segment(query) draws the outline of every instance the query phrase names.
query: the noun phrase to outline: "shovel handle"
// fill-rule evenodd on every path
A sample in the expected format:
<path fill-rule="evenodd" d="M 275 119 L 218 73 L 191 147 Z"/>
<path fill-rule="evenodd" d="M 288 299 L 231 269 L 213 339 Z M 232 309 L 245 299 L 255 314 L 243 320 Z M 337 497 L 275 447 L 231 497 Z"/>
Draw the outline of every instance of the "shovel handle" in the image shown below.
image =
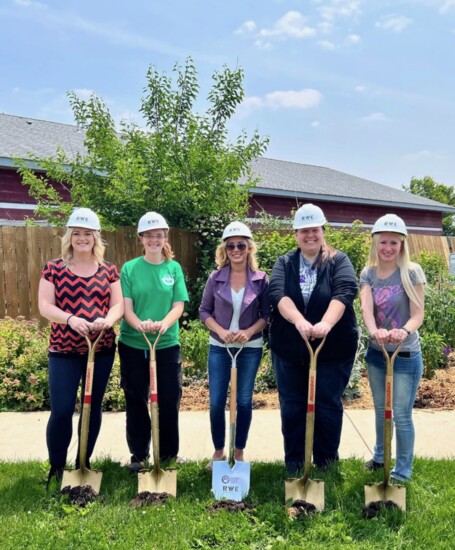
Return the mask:
<path fill-rule="evenodd" d="M 388 485 L 391 468 L 392 427 L 393 395 L 393 373 L 394 361 L 400 350 L 402 343 L 399 343 L 391 356 L 385 348 L 383 344 L 381 344 L 382 351 L 384 355 L 386 363 L 385 392 L 384 421 L 384 486 Z"/>
<path fill-rule="evenodd" d="M 226 343 L 226 349 L 231 359 L 230 384 L 230 430 L 229 461 L 232 467 L 234 460 L 234 452 L 235 444 L 236 424 L 237 398 L 237 358 L 243 348 L 243 345 L 238 348 L 236 352 L 231 351 L 231 349 Z"/>
<path fill-rule="evenodd" d="M 94 371 L 95 361 L 95 353 L 97 345 L 105 331 L 103 329 L 93 342 L 86 334 L 85 338 L 88 346 L 88 357 L 86 370 L 84 390 L 82 407 L 81 430 L 79 449 L 79 466 L 82 471 L 86 471 L 86 459 L 88 439 L 91 407 L 92 391 Z"/>
<path fill-rule="evenodd" d="M 305 484 L 309 478 L 312 460 L 314 435 L 315 411 L 316 378 L 317 360 L 320 351 L 325 343 L 326 337 L 324 337 L 314 351 L 312 346 L 306 338 L 305 341 L 310 357 L 310 361 L 308 385 L 307 407 L 305 437 L 305 458 L 303 479 Z"/>
<path fill-rule="evenodd" d="M 151 421 L 154 467 L 154 472 L 160 472 L 159 451 L 159 413 L 158 396 L 157 379 L 156 356 L 156 347 L 161 335 L 162 334 L 158 333 L 153 346 L 146 334 L 143 332 L 143 336 L 147 343 L 150 351 L 149 371 L 150 379 L 149 397 Z"/>

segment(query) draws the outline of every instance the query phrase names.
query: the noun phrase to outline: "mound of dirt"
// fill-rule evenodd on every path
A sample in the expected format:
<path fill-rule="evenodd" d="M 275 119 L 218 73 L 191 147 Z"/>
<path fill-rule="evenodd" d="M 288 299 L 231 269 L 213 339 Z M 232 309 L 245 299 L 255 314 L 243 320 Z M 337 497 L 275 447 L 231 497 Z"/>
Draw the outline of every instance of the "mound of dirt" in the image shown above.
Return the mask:
<path fill-rule="evenodd" d="M 231 512 L 237 512 L 250 511 L 254 509 L 254 505 L 252 504 L 230 500 L 223 500 L 221 501 L 217 501 L 208 507 L 208 511 L 215 512 L 215 511 L 224 510 Z"/>
<path fill-rule="evenodd" d="M 142 491 L 130 502 L 130 506 L 134 509 L 139 507 L 148 506 L 152 506 L 161 505 L 167 502 L 170 496 L 167 492 L 159 493 L 152 493 L 148 491 Z"/>
<path fill-rule="evenodd" d="M 420 383 L 415 404 L 415 408 L 437 410 L 450 410 L 455 408 L 455 355 L 452 354 L 450 366 L 442 369 L 438 369 L 434 378 L 430 380 L 422 379 Z M 181 411 L 209 411 L 209 397 L 208 388 L 203 385 L 193 384 L 183 388 L 183 394 L 181 405 Z M 345 401 L 343 406 L 347 409 L 373 409 L 373 401 L 366 371 L 359 382 L 361 396 L 351 401 Z M 279 409 L 278 395 L 276 389 L 261 393 L 255 393 L 253 397 L 253 408 L 257 410 L 264 409 Z"/>
<path fill-rule="evenodd" d="M 98 495 L 91 486 L 88 485 L 84 486 L 79 486 L 73 487 L 67 486 L 62 488 L 61 492 L 63 495 L 67 495 L 70 503 L 79 507 L 84 508 L 88 504 L 95 501 L 95 500 Z"/>

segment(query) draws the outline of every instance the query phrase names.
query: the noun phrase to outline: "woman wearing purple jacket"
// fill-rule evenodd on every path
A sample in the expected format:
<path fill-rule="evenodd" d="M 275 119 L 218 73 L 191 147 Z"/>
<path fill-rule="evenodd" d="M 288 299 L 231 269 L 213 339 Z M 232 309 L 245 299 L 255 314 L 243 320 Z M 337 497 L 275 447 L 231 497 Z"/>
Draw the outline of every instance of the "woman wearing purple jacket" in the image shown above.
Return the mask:
<path fill-rule="evenodd" d="M 225 410 L 230 377 L 231 359 L 226 349 L 226 344 L 233 347 L 244 346 L 237 358 L 238 379 L 237 394 L 237 416 L 234 457 L 236 461 L 243 461 L 245 448 L 252 417 L 252 398 L 255 378 L 262 356 L 263 341 L 262 332 L 267 325 L 270 310 L 268 288 L 268 281 L 266 273 L 257 269 L 256 248 L 250 229 L 244 224 L 236 221 L 228 225 L 223 232 L 222 241 L 216 252 L 216 262 L 218 269 L 212 272 L 207 281 L 200 308 L 200 320 L 210 329 L 210 341 L 208 365 L 209 378 L 211 434 L 215 450 L 208 468 L 211 469 L 212 461 L 227 460 L 224 450 L 225 440 Z"/>

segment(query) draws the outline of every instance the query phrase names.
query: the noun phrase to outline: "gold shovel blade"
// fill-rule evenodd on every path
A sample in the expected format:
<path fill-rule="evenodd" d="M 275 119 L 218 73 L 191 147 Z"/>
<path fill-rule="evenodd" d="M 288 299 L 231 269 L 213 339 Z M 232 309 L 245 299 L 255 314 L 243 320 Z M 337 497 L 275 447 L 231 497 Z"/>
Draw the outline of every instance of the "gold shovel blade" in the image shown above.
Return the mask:
<path fill-rule="evenodd" d="M 102 476 L 102 472 L 98 470 L 80 469 L 75 470 L 65 470 L 63 475 L 61 487 L 62 489 L 68 486 L 72 488 L 75 487 L 90 486 L 95 493 L 99 495 L 101 484 Z"/>
<path fill-rule="evenodd" d="M 173 469 L 164 470 L 160 468 L 158 471 L 142 471 L 138 472 L 138 492 L 140 493 L 146 491 L 152 493 L 167 493 L 172 496 L 176 497 L 177 493 L 177 472 Z"/>
<path fill-rule="evenodd" d="M 365 506 L 367 506 L 374 502 L 380 501 L 384 502 L 391 501 L 403 511 L 406 511 L 406 488 L 403 486 L 398 486 L 387 484 L 385 486 L 383 482 L 378 484 L 368 484 L 364 486 L 365 494 Z"/>
<path fill-rule="evenodd" d="M 321 480 L 307 480 L 306 484 L 301 477 L 300 479 L 290 480 L 285 481 L 285 499 L 286 503 L 290 502 L 294 502 L 297 500 L 303 500 L 315 506 L 316 510 L 320 512 L 324 510 L 325 501 L 324 492 L 324 482 Z"/>

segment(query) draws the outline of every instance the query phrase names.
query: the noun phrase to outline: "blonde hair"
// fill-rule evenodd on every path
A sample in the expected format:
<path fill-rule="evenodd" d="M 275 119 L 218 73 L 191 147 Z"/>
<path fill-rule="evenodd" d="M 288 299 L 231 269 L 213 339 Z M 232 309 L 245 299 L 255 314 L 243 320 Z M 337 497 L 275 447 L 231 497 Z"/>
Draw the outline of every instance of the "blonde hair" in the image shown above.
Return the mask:
<path fill-rule="evenodd" d="M 402 243 L 400 251 L 396 261 L 396 265 L 400 270 L 400 276 L 406 294 L 412 303 L 419 307 L 423 307 L 423 301 L 416 291 L 414 286 L 411 280 L 409 272 L 411 271 L 415 272 L 418 268 L 418 264 L 411 261 L 406 236 L 396 233 L 396 236 Z M 378 253 L 378 245 L 381 233 L 377 233 L 372 236 L 370 251 L 366 266 L 377 268 L 380 264 L 380 259 Z"/>
<path fill-rule="evenodd" d="M 218 246 L 216 250 L 215 260 L 218 270 L 230 264 L 230 261 L 227 255 L 226 246 L 226 241 L 222 241 Z M 247 263 L 251 270 L 254 271 L 258 270 L 258 264 L 256 256 L 257 250 L 256 245 L 252 239 L 245 237 L 248 247 Z"/>
<path fill-rule="evenodd" d="M 91 231 L 94 237 L 94 245 L 92 251 L 92 256 L 99 264 L 103 263 L 104 259 L 104 255 L 106 244 L 101 237 L 100 231 L 82 228 L 68 228 L 61 240 L 62 241 L 61 252 L 61 257 L 65 262 L 66 264 L 70 264 L 73 257 L 73 248 L 71 243 L 71 239 L 74 229 L 81 229 Z"/>
<path fill-rule="evenodd" d="M 161 252 L 165 260 L 172 260 L 175 256 L 171 246 L 169 242 L 168 241 L 168 236 L 169 230 L 164 228 L 161 230 L 164 232 L 165 236 L 165 241 Z M 144 246 L 142 252 L 144 256 L 146 252 Z M 139 237 L 142 237 L 143 233 L 144 232 L 140 233 L 139 232 Z"/>

